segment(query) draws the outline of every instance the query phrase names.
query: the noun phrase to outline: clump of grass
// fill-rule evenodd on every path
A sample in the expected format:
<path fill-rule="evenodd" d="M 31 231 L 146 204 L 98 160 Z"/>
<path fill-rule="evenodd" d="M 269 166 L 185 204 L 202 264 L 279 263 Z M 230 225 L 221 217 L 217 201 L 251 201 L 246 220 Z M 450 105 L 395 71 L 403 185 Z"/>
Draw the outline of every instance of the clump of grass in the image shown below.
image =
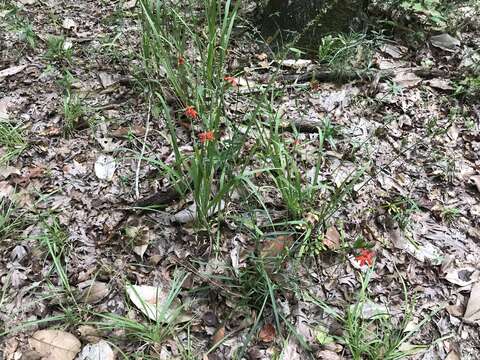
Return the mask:
<path fill-rule="evenodd" d="M 176 305 L 176 300 L 179 294 L 182 289 L 182 285 L 186 278 L 185 274 L 181 272 L 176 272 L 170 287 L 170 290 L 162 304 L 158 304 L 156 316 L 156 320 L 152 321 L 148 320 L 142 321 L 138 321 L 125 316 L 111 313 L 97 313 L 93 314 L 101 321 L 93 321 L 89 323 L 94 325 L 101 331 L 111 332 L 112 331 L 123 331 L 122 339 L 141 343 L 142 348 L 148 347 L 153 351 L 159 350 L 160 346 L 166 340 L 175 336 L 175 334 L 183 328 L 179 320 L 181 315 L 184 310 L 184 306 L 180 305 Z M 148 304 L 142 302 L 142 306 L 146 308 Z M 138 300 L 142 300 L 139 295 Z"/>
<path fill-rule="evenodd" d="M 66 41 L 65 37 L 63 36 L 50 35 L 46 40 L 47 44 L 47 50 L 45 54 L 45 58 L 50 61 L 57 62 L 63 62 L 70 63 L 72 58 L 73 52 L 70 43 Z"/>
<path fill-rule="evenodd" d="M 9 239 L 15 238 L 18 233 L 23 229 L 28 222 L 26 216 L 25 212 L 21 210 L 14 200 L 8 200 L 3 197 L 0 201 L 0 242 L 4 240 Z"/>
<path fill-rule="evenodd" d="M 149 88 L 166 122 L 175 158 L 173 166 L 159 164 L 181 193 L 192 192 L 196 207 L 196 218 L 200 225 L 207 226 L 209 216 L 223 207 L 226 198 L 238 181 L 235 171 L 236 164 L 240 161 L 238 156 L 245 134 L 236 133 L 233 141 L 221 141 L 222 127 L 235 129 L 225 115 L 225 95 L 229 85 L 225 78 L 226 58 L 230 37 L 238 6 L 228 0 L 223 4 L 215 0 L 206 0 L 201 3 L 201 14 L 184 14 L 182 8 L 174 2 L 156 3 L 144 0 L 140 2 L 143 31 L 142 53 Z M 176 117 L 184 118 L 192 124 L 193 152 L 189 155 L 182 153 L 177 138 L 176 125 L 171 115 L 171 109 L 166 102 L 173 92 L 175 97 Z M 187 45 L 201 60 L 186 55 Z M 159 84 L 159 74 L 165 74 L 166 84 Z M 196 7 L 191 3 L 189 9 L 193 12 Z"/>
<path fill-rule="evenodd" d="M 61 285 L 64 291 L 73 298 L 73 290 L 70 285 L 67 272 L 65 265 L 66 263 L 65 259 L 68 242 L 68 236 L 65 230 L 61 225 L 57 217 L 53 216 L 49 216 L 42 221 L 42 225 L 43 231 L 39 237 L 38 240 L 41 246 L 46 249 L 53 264 L 53 270 L 57 273 L 59 285 Z"/>
<path fill-rule="evenodd" d="M 22 124 L 13 124 L 13 123 L 3 119 L 0 119 L 0 144 L 2 151 L 0 151 L 0 164 L 7 164 L 12 161 L 13 161 L 27 148 L 28 144 L 25 138 L 24 132 L 22 128 Z"/>
<path fill-rule="evenodd" d="M 83 116 L 86 114 L 86 110 L 82 100 L 77 95 L 73 94 L 68 90 L 67 93 L 64 97 L 63 102 L 63 107 L 64 123 L 63 130 L 65 134 L 71 134 L 79 125 Z"/>
<path fill-rule="evenodd" d="M 425 316 L 423 320 L 412 326 L 415 301 L 408 298 L 406 285 L 402 279 L 404 299 L 403 313 L 399 321 L 395 321 L 392 315 L 386 310 L 373 311 L 372 316 L 366 316 L 365 308 L 371 301 L 368 296 L 367 291 L 373 272 L 373 267 L 360 277 L 361 286 L 358 292 L 356 302 L 351 306 L 347 308 L 344 315 L 342 315 L 322 301 L 307 294 L 307 298 L 321 307 L 331 316 L 335 318 L 343 327 L 343 336 L 331 336 L 336 340 L 347 347 L 353 360 L 375 360 L 379 359 L 394 360 L 406 358 L 420 351 L 427 349 L 431 345 L 409 345 L 408 343 L 420 330 L 424 325 L 430 321 L 439 310 L 435 310 L 429 315 Z"/>
<path fill-rule="evenodd" d="M 320 62 L 328 65 L 331 69 L 337 73 L 339 78 L 354 69 L 363 68 L 367 69 L 370 64 L 373 42 L 367 39 L 364 34 L 356 33 L 352 33 L 348 34 L 341 34 L 337 36 L 329 35 L 323 37 L 318 50 L 318 57 Z"/>
<path fill-rule="evenodd" d="M 317 157 L 314 173 L 310 182 L 305 182 L 304 177 L 301 172 L 300 167 L 288 148 L 282 136 L 282 131 L 280 127 L 281 118 L 279 114 L 270 109 L 270 113 L 269 120 L 265 126 L 261 123 L 257 123 L 258 136 L 256 137 L 258 144 L 260 157 L 264 163 L 264 167 L 263 171 L 269 175 L 274 184 L 274 186 L 280 193 L 283 201 L 290 214 L 293 219 L 301 219 L 303 214 L 308 211 L 312 205 L 320 185 L 318 181 L 318 177 L 320 169 L 320 157 Z M 319 152 L 323 151 L 320 144 Z M 322 137 L 320 135 L 322 144 L 323 144 Z"/>
<path fill-rule="evenodd" d="M 441 212 L 441 217 L 445 222 L 450 223 L 454 222 L 460 215 L 460 209 L 459 209 L 455 207 L 445 207 Z"/>

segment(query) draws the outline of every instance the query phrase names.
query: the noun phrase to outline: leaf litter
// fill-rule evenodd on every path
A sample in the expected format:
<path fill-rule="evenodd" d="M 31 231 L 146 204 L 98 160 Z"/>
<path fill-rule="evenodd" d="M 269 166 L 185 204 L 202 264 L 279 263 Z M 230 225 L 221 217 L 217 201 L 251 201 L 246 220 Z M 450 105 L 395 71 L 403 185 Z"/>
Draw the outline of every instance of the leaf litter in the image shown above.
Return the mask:
<path fill-rule="evenodd" d="M 59 227 L 26 221 L 16 235 L 10 235 L 1 246 L 0 280 L 6 291 L 0 302 L 0 318 L 12 329 L 28 320 L 40 320 L 58 314 L 58 303 L 50 302 L 41 283 L 50 272 L 48 256 L 38 240 L 44 232 L 65 242 L 61 246 L 69 281 L 80 291 L 80 299 L 96 310 L 127 314 L 129 300 L 142 315 L 137 322 L 155 321 L 169 291 L 163 285 L 177 259 L 192 263 L 203 277 L 194 275 L 191 286 L 210 286 L 207 297 L 198 296 L 191 310 L 198 316 L 186 316 L 195 335 L 209 334 L 209 343 L 220 344 L 214 354 L 227 359 L 244 342 L 251 328 L 243 326 L 242 319 L 253 315 L 237 305 L 237 301 L 217 278 L 228 274 L 229 266 L 235 267 L 234 276 L 240 277 L 249 266 L 249 254 L 255 250 L 251 233 L 269 222 L 268 217 L 257 219 L 247 231 L 229 222 L 229 231 L 222 232 L 217 259 L 204 266 L 195 262 L 206 254 L 211 241 L 191 228 L 195 212 L 191 199 L 174 201 L 151 215 L 134 211 L 133 216 L 147 219 L 133 237 L 126 220 L 133 212 L 126 206 L 134 201 L 129 186 L 137 159 L 124 149 L 135 150 L 145 133 L 146 103 L 116 75 L 130 71 L 127 46 L 139 45 L 134 34 L 139 25 L 127 16 L 121 24 L 114 22 L 115 4 L 102 3 L 95 7 L 82 1 L 70 8 L 51 2 L 56 21 L 33 1 L 24 1 L 23 13 L 29 17 L 41 43 L 52 33 L 68 34 L 62 50 L 73 50 L 72 89 L 88 89 L 84 104 L 101 131 L 81 130 L 70 139 L 62 134 L 64 88 L 57 85 L 69 76 L 57 63 L 51 71 L 43 57 L 45 43 L 36 50 L 26 50 L 15 33 L 5 29 L 5 46 L 18 54 L 0 65 L 0 118 L 24 123 L 30 145 L 17 160 L 0 167 L 0 202 L 9 204 L 21 190 L 30 195 L 28 208 L 57 214 Z M 324 157 L 321 178 L 339 188 L 359 162 L 371 162 L 372 178 L 363 173 L 361 186 L 355 187 L 347 205 L 335 213 L 329 224 L 343 224 L 320 228 L 317 238 L 329 251 L 287 274 L 300 276 L 305 286 L 340 310 L 347 310 L 359 285 L 354 262 L 342 261 L 343 243 L 352 244 L 362 238 L 375 245 L 376 269 L 369 290 L 375 301 L 366 309 L 381 313 L 387 303 L 392 314 L 398 313 L 402 298 L 389 289 L 401 289 L 400 273 L 408 282 L 409 296 L 418 296 L 418 315 L 435 304 L 449 304 L 438 316 L 455 337 L 427 350 L 431 359 L 476 356 L 480 347 L 473 324 L 479 320 L 478 261 L 480 235 L 477 231 L 480 213 L 475 208 L 478 198 L 478 132 L 463 120 L 475 115 L 468 106 L 449 99 L 458 81 L 434 74 L 425 78 L 421 73 L 426 59 L 455 73 L 457 65 L 474 67 L 477 51 L 467 51 L 475 44 L 445 33 L 432 36 L 412 54 L 407 46 L 389 44 L 374 54 L 375 66 L 390 73 L 393 82 L 380 78 L 377 83 L 309 84 L 304 92 L 289 88 L 276 101 L 284 126 L 286 141 L 298 140 L 303 151 L 291 151 L 305 162 L 305 175 L 313 166 L 314 145 L 319 140 L 317 127 L 324 128 L 327 115 L 337 132 Z M 112 355 L 105 342 L 115 336 L 91 328 L 68 332 L 35 328 L 10 334 L 5 349 L 16 356 L 26 353 L 29 346 L 42 355 L 64 359 Z M 346 349 L 340 344 L 328 347 L 336 326 L 317 325 L 322 313 L 311 306 L 297 309 L 291 293 L 278 294 L 283 313 L 309 343 L 318 358 L 341 359 Z M 248 73 L 238 78 L 238 88 L 246 93 L 259 90 L 264 82 L 262 72 L 280 71 L 287 75 L 301 75 L 312 66 L 311 58 L 276 62 L 262 50 L 238 42 Z M 251 352 L 266 359 L 276 351 L 289 359 L 307 359 L 305 350 L 292 335 L 285 339 L 270 319 L 260 328 Z M 378 214 L 397 192 L 411 197 L 420 205 L 416 213 L 407 218 L 405 231 L 397 227 L 391 214 Z M 275 258 L 299 247 L 295 237 L 268 233 L 258 247 L 260 257 Z M 144 162 L 140 176 L 141 193 L 146 197 L 171 185 L 151 164 Z M 159 118 L 149 138 L 146 156 L 171 162 L 171 152 L 162 134 L 164 126 Z M 197 319 L 210 312 L 219 318 L 216 335 Z M 269 204 L 272 215 L 285 220 L 288 216 L 274 194 Z M 433 341 L 437 328 L 429 323 L 416 340 Z M 219 213 L 241 211 L 240 201 L 233 206 L 225 203 Z M 123 2 L 123 10 L 133 13 L 136 1 Z M 175 346 L 162 347 L 162 354 L 171 359 Z M 186 290 L 173 303 L 179 307 L 189 296 Z M 138 345 L 121 343 L 126 352 L 137 352 Z M 57 290 L 62 282 L 55 275 L 49 277 Z M 432 139 L 427 131 L 446 131 Z M 288 270 L 293 267 L 291 260 L 280 264 Z M 69 346 L 55 347 L 59 338 Z M 292 125 L 300 129 L 298 135 L 291 131 Z M 361 142 L 369 144 L 353 152 Z M 116 59 L 115 48 L 124 54 Z M 121 138 L 118 144 L 110 137 Z"/>

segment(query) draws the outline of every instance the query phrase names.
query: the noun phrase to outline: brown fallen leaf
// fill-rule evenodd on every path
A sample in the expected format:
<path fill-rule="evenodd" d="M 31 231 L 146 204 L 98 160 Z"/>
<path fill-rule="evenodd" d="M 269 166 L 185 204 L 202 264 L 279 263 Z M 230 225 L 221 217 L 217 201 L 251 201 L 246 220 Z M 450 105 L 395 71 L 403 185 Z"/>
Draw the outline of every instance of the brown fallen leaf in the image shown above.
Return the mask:
<path fill-rule="evenodd" d="M 327 229 L 325 236 L 323 240 L 323 244 L 329 249 L 331 250 L 335 250 L 339 248 L 340 246 L 340 234 L 337 229 L 333 226 L 332 226 Z"/>
<path fill-rule="evenodd" d="M 34 350 L 42 355 L 42 359 L 49 360 L 73 360 L 79 351 L 80 351 L 81 345 L 80 341 L 72 334 L 63 331 L 50 329 L 46 329 L 35 332 L 29 340 L 29 344 Z"/>
<path fill-rule="evenodd" d="M 464 316 L 464 320 L 472 322 L 480 320 L 480 282 L 478 282 L 473 285 L 467 305 Z"/>
<path fill-rule="evenodd" d="M 218 344 L 224 339 L 225 335 L 225 326 L 222 325 L 221 327 L 217 329 L 217 330 L 212 337 L 212 347 L 216 346 Z"/>
<path fill-rule="evenodd" d="M 1 70 L 0 73 L 0 81 L 4 80 L 3 79 L 3 78 L 14 75 L 24 70 L 27 66 L 28 65 L 23 65 L 19 66 L 15 66 Z"/>
<path fill-rule="evenodd" d="M 108 295 L 109 291 L 107 284 L 100 282 L 96 281 L 84 289 L 81 295 L 81 301 L 88 304 L 93 304 L 98 302 L 104 298 Z"/>
<path fill-rule="evenodd" d="M 258 335 L 260 340 L 261 341 L 265 343 L 271 342 L 275 339 L 276 333 L 274 326 L 270 323 L 268 323 L 263 326 Z"/>
<path fill-rule="evenodd" d="M 145 127 L 136 125 L 137 126 L 127 127 L 121 127 L 116 129 L 111 132 L 111 136 L 116 137 L 126 137 L 131 134 L 137 136 L 144 136 L 145 132 Z"/>
<path fill-rule="evenodd" d="M 405 71 L 405 69 L 402 69 L 402 71 L 398 71 L 393 79 L 394 82 L 399 85 L 405 88 L 411 88 L 417 86 L 422 80 L 423 79 L 419 77 L 413 72 L 409 71 Z"/>
<path fill-rule="evenodd" d="M 322 350 L 316 353 L 316 358 L 322 360 L 341 360 L 344 358 L 332 351 L 328 350 Z"/>
<path fill-rule="evenodd" d="M 262 242 L 260 253 L 262 257 L 276 257 L 282 253 L 284 249 L 288 247 L 292 244 L 293 240 L 293 236 L 286 236 L 282 235 L 273 239 Z"/>

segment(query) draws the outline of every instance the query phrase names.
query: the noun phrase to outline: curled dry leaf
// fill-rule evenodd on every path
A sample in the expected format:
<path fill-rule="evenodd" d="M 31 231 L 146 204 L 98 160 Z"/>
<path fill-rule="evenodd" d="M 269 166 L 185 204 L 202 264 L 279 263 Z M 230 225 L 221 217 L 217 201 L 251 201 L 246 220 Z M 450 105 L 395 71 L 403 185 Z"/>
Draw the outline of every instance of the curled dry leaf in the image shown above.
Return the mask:
<path fill-rule="evenodd" d="M 111 347 L 106 341 L 103 340 L 94 344 L 89 344 L 84 347 L 77 360 L 115 360 L 115 355 Z"/>
<path fill-rule="evenodd" d="M 167 322 L 174 320 L 175 311 L 174 306 L 178 307 L 180 304 L 178 300 L 173 302 L 172 306 L 168 307 L 166 305 L 168 297 L 168 291 L 161 287 L 147 286 L 145 285 L 141 286 L 131 285 L 126 288 L 127 295 L 136 307 L 145 315 L 150 319 L 154 321 Z"/>
<path fill-rule="evenodd" d="M 479 271 L 472 267 L 465 267 L 463 268 L 453 269 L 447 272 L 445 279 L 451 283 L 461 286 L 467 286 L 479 280 L 480 278 L 480 271 Z"/>
<path fill-rule="evenodd" d="M 262 257 L 276 257 L 282 253 L 284 249 L 288 247 L 292 244 L 293 240 L 292 236 L 286 236 L 282 235 L 270 240 L 268 240 L 263 242 L 261 248 L 261 253 L 260 251 Z"/>
<path fill-rule="evenodd" d="M 107 284 L 100 282 L 96 281 L 91 284 L 91 285 L 87 287 L 82 291 L 81 300 L 82 302 L 90 304 L 93 304 L 98 302 L 104 298 L 108 295 L 109 291 Z"/>
<path fill-rule="evenodd" d="M 46 329 L 35 332 L 29 340 L 29 343 L 32 348 L 42 356 L 42 359 L 49 360 L 73 360 L 79 351 L 80 351 L 81 345 L 80 341 L 72 334 L 63 331 Z"/>
<path fill-rule="evenodd" d="M 432 45 L 445 51 L 451 52 L 455 52 L 460 47 L 461 43 L 459 40 L 446 33 L 441 34 L 437 35 L 431 37 L 431 43 Z"/>
<path fill-rule="evenodd" d="M 472 288 L 465 312 L 464 317 L 465 320 L 472 322 L 480 320 L 480 282 L 477 282 Z"/>
<path fill-rule="evenodd" d="M 212 337 L 212 346 L 214 346 L 220 343 L 225 337 L 225 326 L 221 326 L 221 327 L 217 329 L 217 330 Z"/>
<path fill-rule="evenodd" d="M 276 334 L 276 332 L 274 326 L 270 323 L 266 323 L 262 328 L 259 333 L 259 338 L 261 341 L 266 343 L 274 341 Z"/>
<path fill-rule="evenodd" d="M 480 192 L 480 175 L 474 175 L 476 176 L 472 176 L 470 179 L 474 184 L 475 185 L 477 190 Z"/>
<path fill-rule="evenodd" d="M 340 234 L 337 229 L 333 226 L 332 226 L 327 229 L 323 242 L 326 247 L 331 250 L 335 250 L 339 248 L 340 246 Z"/>

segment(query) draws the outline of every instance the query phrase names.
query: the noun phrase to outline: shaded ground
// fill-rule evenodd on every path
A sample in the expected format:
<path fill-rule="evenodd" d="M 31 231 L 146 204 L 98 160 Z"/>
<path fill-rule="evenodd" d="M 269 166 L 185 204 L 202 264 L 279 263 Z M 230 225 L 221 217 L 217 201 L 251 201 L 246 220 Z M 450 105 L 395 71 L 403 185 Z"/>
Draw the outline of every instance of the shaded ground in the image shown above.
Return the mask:
<path fill-rule="evenodd" d="M 67 5 L 54 1 L 23 1 L 24 7 L 14 13 L 10 3 L 1 3 L 0 117 L 20 125 L 26 148 L 0 167 L 0 196 L 4 214 L 15 200 L 14 218 L 21 216 L 21 225 L 1 234 L 0 276 L 3 289 L 0 313 L 4 358 L 18 359 L 29 350 L 28 338 L 38 329 L 55 327 L 73 333 L 84 346 L 103 338 L 131 357 L 186 358 L 187 331 L 181 331 L 161 344 L 126 339 L 122 328 L 101 332 L 95 313 L 116 313 L 140 323 L 149 321 L 126 299 L 125 284 L 169 286 L 176 267 L 189 273 L 180 296 L 191 321 L 189 329 L 193 358 L 200 358 L 216 341 L 225 340 L 207 358 L 229 359 L 245 343 L 249 359 L 273 358 L 282 352 L 285 359 L 306 358 L 307 353 L 289 333 L 292 327 L 310 345 L 312 358 L 338 359 L 351 358 L 345 342 L 318 340 L 323 335 L 346 337 L 339 322 L 306 295 L 315 296 L 342 314 L 355 302 L 360 286 L 360 275 L 368 270 L 355 259 L 355 241 L 371 244 L 376 260 L 368 290 L 370 311 L 390 312 L 392 325 L 406 314 L 404 284 L 409 302 L 415 299 L 410 328 L 429 318 L 405 346 L 428 345 L 411 359 L 480 359 L 478 314 L 464 314 L 469 301 L 480 303 L 472 294 L 480 279 L 480 176 L 479 172 L 480 110 L 477 97 L 453 97 L 480 47 L 478 27 L 466 27 L 454 49 L 441 48 L 430 38 L 414 51 L 395 42 L 395 38 L 370 45 L 372 69 L 389 71 L 392 76 L 352 81 L 342 85 L 325 82 L 294 84 L 289 75 L 303 73 L 316 63 L 282 64 L 276 85 L 280 93 L 274 102 L 285 124 L 284 140 L 308 180 L 319 150 L 319 135 L 315 130 L 291 132 L 291 122 L 318 123 L 329 135 L 322 153 L 320 179 L 325 187 L 318 190 L 318 209 L 352 173 L 359 176 L 340 209 L 320 226 L 313 211 L 306 214 L 317 239 L 304 247 L 296 243 L 301 232 L 267 229 L 261 237 L 239 219 L 250 217 L 251 209 L 263 210 L 241 191 L 227 207 L 223 226 L 207 230 L 217 242 L 212 244 L 205 231 L 172 221 L 171 215 L 185 208 L 191 198 L 177 201 L 156 214 L 133 210 L 137 178 L 142 199 L 168 187 L 168 182 L 160 177 L 158 168 L 144 161 L 136 172 L 146 133 L 145 157 L 169 161 L 172 157 L 164 122 L 153 110 L 150 118 L 147 98 L 132 77 L 142 65 L 138 58 L 139 30 L 134 3 L 78 2 Z M 257 241 L 261 250 L 288 245 L 311 256 L 293 256 L 283 265 L 284 271 L 272 275 L 284 288 L 276 294 L 281 314 L 289 323 L 279 335 L 273 312 L 267 312 L 258 326 L 258 309 L 242 302 L 246 290 L 236 288 L 238 273 L 249 266 L 248 254 L 253 252 Z M 241 96 L 265 81 L 280 67 L 270 53 L 262 54 L 264 46 L 237 39 L 232 45 L 229 74 L 243 68 L 238 86 L 232 90 L 227 102 L 233 119 L 250 103 Z M 253 178 L 273 218 L 287 220 L 280 195 L 261 175 Z M 48 246 L 58 246 L 71 289 L 67 291 L 60 275 L 54 269 Z M 179 126 L 179 138 L 187 149 L 189 145 L 186 130 Z M 85 294 L 94 280 L 98 287 L 97 298 Z M 56 49 L 48 34 L 66 37 Z M 430 65 L 426 75 L 416 72 L 421 65 Z M 0 155 L 12 153 L 3 142 Z M 68 292 L 73 292 L 78 304 L 71 303 Z M 142 235 L 129 236 L 129 229 Z"/>

